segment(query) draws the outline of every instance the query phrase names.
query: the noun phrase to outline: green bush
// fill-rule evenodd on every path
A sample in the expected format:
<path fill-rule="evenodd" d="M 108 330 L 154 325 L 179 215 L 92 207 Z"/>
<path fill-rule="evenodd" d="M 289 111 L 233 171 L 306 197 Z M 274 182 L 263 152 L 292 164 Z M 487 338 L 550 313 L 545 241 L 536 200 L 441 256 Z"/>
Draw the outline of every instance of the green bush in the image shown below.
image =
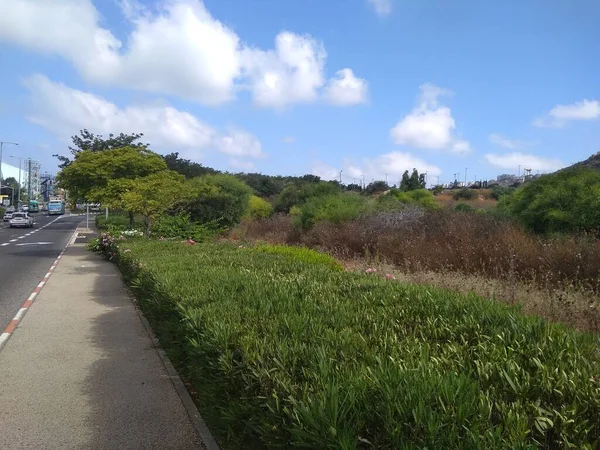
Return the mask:
<path fill-rule="evenodd" d="M 152 236 L 156 237 L 186 239 L 190 238 L 197 242 L 204 242 L 208 240 L 216 234 L 216 229 L 205 224 L 196 223 L 191 221 L 189 214 L 182 214 L 178 215 L 164 215 L 159 217 L 156 221 L 152 229 Z"/>
<path fill-rule="evenodd" d="M 498 200 L 505 196 L 510 196 L 515 192 L 515 188 L 511 187 L 493 186 L 491 189 L 489 196 L 493 199 Z"/>
<path fill-rule="evenodd" d="M 439 208 L 434 196 L 430 191 L 423 189 L 410 190 L 412 191 L 402 192 L 400 191 L 395 194 L 398 199 L 403 203 L 408 204 L 415 204 L 431 210 Z"/>
<path fill-rule="evenodd" d="M 175 242 L 137 241 L 117 261 L 171 359 L 200 396 L 203 416 L 225 447 L 250 449 L 303 447 L 308 448 L 472 449 L 595 448 L 600 434 L 600 372 L 596 337 L 520 314 L 517 310 L 484 299 L 421 286 L 401 284 L 378 276 L 341 272 L 292 253 L 292 258 L 280 250 L 250 249 L 222 244 L 187 245 Z"/>
<path fill-rule="evenodd" d="M 211 174 L 188 180 L 186 189 L 189 197 L 179 202 L 174 209 L 180 213 L 187 213 L 193 221 L 201 223 L 217 223 L 221 226 L 228 227 L 240 222 L 241 218 L 249 212 L 249 201 L 252 194 L 252 189 L 242 181 L 233 175 L 219 174 Z"/>
<path fill-rule="evenodd" d="M 356 193 L 348 192 L 326 196 L 322 196 L 309 198 L 300 208 L 301 212 L 297 219 L 297 223 L 305 230 L 309 229 L 316 223 L 320 221 L 326 221 L 338 224 L 356 218 L 370 209 L 371 204 L 369 199 Z"/>
<path fill-rule="evenodd" d="M 251 195 L 249 202 L 249 212 L 250 216 L 254 219 L 264 219 L 270 217 L 273 213 L 273 206 L 267 201 L 255 195 Z"/>
<path fill-rule="evenodd" d="M 340 186 L 327 182 L 306 182 L 304 183 L 297 183 L 289 184 L 282 190 L 275 203 L 275 212 L 281 212 L 288 213 L 293 206 L 300 206 L 310 198 L 319 197 L 325 197 L 334 195 L 340 192 Z"/>
<path fill-rule="evenodd" d="M 478 194 L 475 190 L 464 187 L 463 188 L 459 190 L 453 194 L 453 198 L 456 200 L 472 200 L 476 198 Z"/>
<path fill-rule="evenodd" d="M 141 230 L 145 228 L 144 220 L 142 216 L 134 216 L 134 226 L 130 228 L 130 221 L 128 213 L 120 213 L 117 212 L 109 214 L 108 220 L 104 214 L 94 216 L 96 226 L 99 231 L 108 231 L 113 232 L 122 231 L 130 229 Z"/>
<path fill-rule="evenodd" d="M 461 212 L 471 212 L 475 209 L 473 207 L 465 203 L 459 203 L 455 205 L 455 210 Z"/>
<path fill-rule="evenodd" d="M 594 169 L 580 168 L 575 168 L 543 176 L 536 180 L 526 183 L 515 191 L 513 195 L 502 199 L 497 207 L 511 214 L 518 220 L 530 229 L 539 233 L 566 233 L 586 231 L 597 233 L 600 229 L 600 171 Z"/>

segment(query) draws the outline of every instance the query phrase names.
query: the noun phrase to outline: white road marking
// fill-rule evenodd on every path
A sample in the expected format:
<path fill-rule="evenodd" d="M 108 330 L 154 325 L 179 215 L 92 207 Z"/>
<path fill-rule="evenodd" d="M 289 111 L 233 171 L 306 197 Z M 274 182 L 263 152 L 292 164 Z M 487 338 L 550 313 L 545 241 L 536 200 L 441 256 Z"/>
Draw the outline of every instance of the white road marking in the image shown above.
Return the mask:
<path fill-rule="evenodd" d="M 30 243 L 24 243 L 14 244 L 17 246 L 21 246 L 38 245 L 49 245 L 54 243 L 52 242 L 32 242 Z"/>

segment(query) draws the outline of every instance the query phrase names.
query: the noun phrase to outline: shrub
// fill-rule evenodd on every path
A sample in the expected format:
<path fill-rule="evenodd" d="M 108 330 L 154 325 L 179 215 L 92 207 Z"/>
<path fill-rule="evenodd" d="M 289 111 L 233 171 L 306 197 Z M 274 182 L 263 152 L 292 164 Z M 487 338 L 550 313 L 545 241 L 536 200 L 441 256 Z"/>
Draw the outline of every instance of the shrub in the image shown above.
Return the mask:
<path fill-rule="evenodd" d="M 250 216 L 254 219 L 263 219 L 271 216 L 273 212 L 273 206 L 267 201 L 257 196 L 251 195 L 249 202 L 249 212 Z"/>
<path fill-rule="evenodd" d="M 574 168 L 543 176 L 536 180 L 526 183 L 521 187 L 510 197 L 503 199 L 499 206 L 509 212 L 528 228 L 539 233 L 568 233 L 586 231 L 596 233 L 600 230 L 600 171 L 594 169 L 580 168 Z"/>
<path fill-rule="evenodd" d="M 295 247 L 283 245 L 273 245 L 263 244 L 256 247 L 252 250 L 266 253 L 285 256 L 293 259 L 311 264 L 321 264 L 333 270 L 340 271 L 344 270 L 341 264 L 328 254 L 320 252 L 304 247 Z"/>
<path fill-rule="evenodd" d="M 202 399 L 201 409 L 211 428 L 230 448 L 362 448 L 463 448 L 467 449 L 594 448 L 600 434 L 600 374 L 595 337 L 519 314 L 516 310 L 472 296 L 463 296 L 446 291 L 396 283 L 376 276 L 344 273 L 274 251 L 240 249 L 227 245 L 199 245 L 191 247 L 177 242 L 132 242 L 131 251 L 119 259 L 121 269 L 168 353 Z"/>
<path fill-rule="evenodd" d="M 323 182 L 306 182 L 304 183 L 297 183 L 289 184 L 282 190 L 275 203 L 275 211 L 287 213 L 292 207 L 301 205 L 310 198 L 334 195 L 340 192 L 340 188 L 333 183 Z"/>
<path fill-rule="evenodd" d="M 242 181 L 232 175 L 220 174 L 212 174 L 187 180 L 188 198 L 179 202 L 174 209 L 177 213 L 188 213 L 192 221 L 202 223 L 217 223 L 221 226 L 226 227 L 239 223 L 241 219 L 249 210 L 249 201 L 252 194 L 252 189 Z"/>
<path fill-rule="evenodd" d="M 197 242 L 203 242 L 208 240 L 215 235 L 218 230 L 214 224 L 202 224 L 191 222 L 189 214 L 174 215 L 167 215 L 160 216 L 156 222 L 152 230 L 152 235 L 156 237 L 171 238 L 186 239 L 190 238 Z"/>
<path fill-rule="evenodd" d="M 130 228 L 130 219 L 128 213 L 113 212 L 106 218 L 104 214 L 98 215 L 95 216 L 95 222 L 96 226 L 99 231 L 104 231 L 117 232 L 129 229 L 142 230 L 145 228 L 144 218 L 140 216 L 134 216 L 134 226 Z"/>
<path fill-rule="evenodd" d="M 403 203 L 408 204 L 415 204 L 427 209 L 436 209 L 439 207 L 436 201 L 434 195 L 430 191 L 423 189 L 418 189 L 405 192 L 398 192 L 396 195 L 399 200 Z"/>
<path fill-rule="evenodd" d="M 464 187 L 463 188 L 459 190 L 453 194 L 453 198 L 456 200 L 472 200 L 476 198 L 477 196 L 477 192 L 471 189 Z"/>
<path fill-rule="evenodd" d="M 475 209 L 472 206 L 465 203 L 459 203 L 455 206 L 455 210 L 461 212 L 471 212 Z"/>
<path fill-rule="evenodd" d="M 314 197 L 310 198 L 301 207 L 301 212 L 297 219 L 297 223 L 304 229 L 310 229 L 316 222 L 323 221 L 327 221 L 333 223 L 341 223 L 348 220 L 356 218 L 370 209 L 370 200 L 355 193 L 345 193 L 326 196 Z"/>

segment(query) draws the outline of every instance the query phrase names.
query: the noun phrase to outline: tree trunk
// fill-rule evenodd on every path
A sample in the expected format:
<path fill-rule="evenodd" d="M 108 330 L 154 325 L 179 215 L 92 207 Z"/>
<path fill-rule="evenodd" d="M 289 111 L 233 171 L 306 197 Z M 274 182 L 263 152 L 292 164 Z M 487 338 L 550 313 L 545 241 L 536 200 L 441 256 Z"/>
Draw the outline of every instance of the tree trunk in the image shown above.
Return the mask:
<path fill-rule="evenodd" d="M 129 228 L 132 229 L 133 229 L 134 223 L 134 213 L 131 211 L 129 211 Z"/>

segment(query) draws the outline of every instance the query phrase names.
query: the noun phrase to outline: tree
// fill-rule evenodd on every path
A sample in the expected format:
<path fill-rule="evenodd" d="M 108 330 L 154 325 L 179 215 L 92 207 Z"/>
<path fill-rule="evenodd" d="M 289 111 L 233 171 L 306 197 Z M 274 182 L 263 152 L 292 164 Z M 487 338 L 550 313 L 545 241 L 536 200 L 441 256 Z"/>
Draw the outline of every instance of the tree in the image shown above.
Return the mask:
<path fill-rule="evenodd" d="M 0 184 L 2 187 L 0 190 L 0 195 L 8 195 L 10 200 L 13 206 L 19 196 L 19 184 L 17 180 L 13 177 L 9 177 L 3 180 L 0 180 Z M 23 189 L 21 189 L 21 199 L 23 196 Z"/>
<path fill-rule="evenodd" d="M 209 174 L 219 173 L 220 172 L 209 167 L 206 167 L 201 164 L 187 159 L 179 158 L 179 153 L 175 152 L 166 155 L 163 157 L 169 169 L 177 172 L 183 175 L 187 178 L 192 178 Z"/>
<path fill-rule="evenodd" d="M 192 220 L 203 223 L 217 223 L 221 226 L 227 227 L 239 223 L 242 217 L 248 213 L 250 196 L 252 195 L 252 189 L 236 177 L 228 174 L 213 174 L 188 180 L 185 187 L 186 195 L 174 207 L 175 212 L 188 212 Z"/>
<path fill-rule="evenodd" d="M 271 216 L 273 212 L 273 206 L 267 201 L 255 195 L 251 195 L 249 203 L 249 212 L 250 216 L 254 219 L 262 219 L 267 218 Z"/>
<path fill-rule="evenodd" d="M 110 180 L 108 187 L 108 191 L 121 191 L 120 197 L 112 197 L 111 203 L 125 210 L 143 215 L 145 219 L 145 233 L 146 237 L 150 236 L 152 221 L 157 217 L 166 212 L 181 196 L 183 191 L 185 178 L 181 175 L 173 171 L 168 170 L 151 174 L 146 176 L 133 179 Z"/>
<path fill-rule="evenodd" d="M 362 191 L 362 187 L 358 184 L 353 183 L 346 185 L 346 190 L 349 191 L 354 191 L 358 192 Z"/>
<path fill-rule="evenodd" d="M 142 148 L 146 148 L 150 145 L 136 142 L 143 137 L 143 133 L 133 133 L 129 136 L 121 132 L 117 137 L 111 133 L 106 140 L 102 135 L 97 135 L 88 131 L 87 129 L 80 130 L 80 135 L 75 135 L 71 137 L 73 145 L 68 147 L 73 158 L 80 152 L 84 151 L 97 152 L 119 148 L 127 147 Z M 57 158 L 60 162 L 59 166 L 61 169 L 66 167 L 73 161 L 68 157 L 56 154 L 52 155 Z"/>
<path fill-rule="evenodd" d="M 388 184 L 384 181 L 378 180 L 380 181 L 373 181 L 372 183 L 368 184 L 365 190 L 367 194 L 371 194 L 370 195 L 387 191 L 390 188 Z"/>
<path fill-rule="evenodd" d="M 75 201 L 110 203 L 117 193 L 115 183 L 108 189 L 109 181 L 124 180 L 130 180 L 168 170 L 166 164 L 161 156 L 143 147 L 124 147 L 95 152 L 88 150 L 78 152 L 73 161 L 59 172 L 57 176 L 57 182 L 60 187 L 68 191 L 71 199 Z M 130 210 L 130 224 L 133 224 L 133 212 Z"/>
<path fill-rule="evenodd" d="M 410 178 L 408 170 L 406 170 L 403 174 L 401 182 L 399 188 L 400 190 L 405 192 L 410 190 Z"/>
<path fill-rule="evenodd" d="M 409 189 L 407 190 L 414 190 L 422 188 L 420 181 L 419 173 L 418 173 L 417 169 L 413 169 L 413 171 L 409 180 Z"/>

